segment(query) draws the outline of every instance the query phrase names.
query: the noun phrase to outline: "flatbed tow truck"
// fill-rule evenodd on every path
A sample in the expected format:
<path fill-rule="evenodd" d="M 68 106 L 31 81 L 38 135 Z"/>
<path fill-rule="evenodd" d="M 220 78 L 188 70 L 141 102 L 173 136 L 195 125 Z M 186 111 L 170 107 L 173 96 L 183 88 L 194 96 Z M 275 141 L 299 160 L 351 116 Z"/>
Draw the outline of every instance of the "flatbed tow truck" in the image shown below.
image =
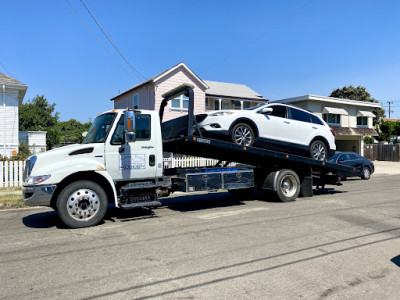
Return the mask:
<path fill-rule="evenodd" d="M 161 205 L 159 198 L 161 190 L 167 193 L 178 191 L 186 192 L 211 191 L 226 189 L 233 194 L 248 194 L 256 189 L 271 191 L 283 202 L 293 201 L 298 197 L 313 197 L 313 186 L 337 185 L 341 184 L 337 172 L 355 172 L 353 168 L 328 162 L 255 147 L 246 147 L 223 141 L 206 138 L 196 128 L 196 118 L 194 114 L 194 97 L 193 86 L 184 84 L 163 95 L 159 113 L 143 110 L 114 110 L 98 115 L 83 144 L 66 146 L 27 158 L 24 175 L 23 194 L 26 205 L 51 207 L 58 211 L 61 220 L 69 227 L 78 228 L 96 225 L 103 219 L 109 203 L 114 203 L 117 208 L 130 209 L 141 207 L 153 208 Z M 219 163 L 215 167 L 197 168 L 183 168 L 163 169 L 163 151 L 172 153 L 218 159 Z M 168 102 L 184 93 L 189 99 L 188 114 L 183 117 L 162 123 L 164 109 Z M 227 162 L 236 162 L 235 167 L 227 167 Z"/>

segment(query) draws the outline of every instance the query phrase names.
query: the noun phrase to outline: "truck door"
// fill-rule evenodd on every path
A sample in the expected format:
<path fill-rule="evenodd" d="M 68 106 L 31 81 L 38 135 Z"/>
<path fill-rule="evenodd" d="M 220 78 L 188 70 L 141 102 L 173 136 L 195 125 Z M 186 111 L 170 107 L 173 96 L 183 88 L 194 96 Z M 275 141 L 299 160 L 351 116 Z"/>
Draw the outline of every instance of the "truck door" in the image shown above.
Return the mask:
<path fill-rule="evenodd" d="M 156 139 L 151 129 L 151 115 L 147 114 L 136 114 L 136 142 L 129 143 L 129 147 L 120 147 L 125 144 L 124 129 L 124 116 L 122 113 L 114 130 L 108 139 L 105 147 L 106 169 L 115 181 L 120 181 L 153 178 L 156 176 Z"/>

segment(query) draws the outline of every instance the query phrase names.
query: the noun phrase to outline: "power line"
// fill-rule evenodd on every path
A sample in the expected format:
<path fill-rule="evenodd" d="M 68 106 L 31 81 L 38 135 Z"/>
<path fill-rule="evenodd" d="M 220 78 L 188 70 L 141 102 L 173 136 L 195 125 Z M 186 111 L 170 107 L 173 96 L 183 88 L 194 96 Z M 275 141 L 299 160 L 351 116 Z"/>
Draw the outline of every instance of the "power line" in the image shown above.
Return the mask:
<path fill-rule="evenodd" d="M 238 53 L 247 48 L 251 45 L 255 43 L 263 37 L 268 33 L 272 31 L 286 21 L 286 20 L 294 17 L 301 11 L 313 2 L 315 0 L 311 0 L 307 2 L 302 6 L 286 17 L 280 20 L 274 25 L 262 33 L 254 39 L 248 43 L 245 43 L 242 47 L 238 47 L 237 50 L 232 52 L 223 58 L 218 61 L 209 68 L 202 72 L 200 73 L 202 74 L 206 73 L 216 66 L 225 61 L 229 59 Z"/>
<path fill-rule="evenodd" d="M 0 62 L 0 64 L 6 72 L 10 77 L 13 77 L 11 74 L 4 65 Z"/>
<path fill-rule="evenodd" d="M 117 52 L 122 58 L 125 62 L 132 70 L 138 74 L 144 79 L 146 79 L 137 69 L 133 67 L 121 52 L 107 32 L 102 28 L 105 26 L 100 25 L 99 22 L 101 23 L 101 22 L 96 20 L 98 19 L 92 14 L 90 9 L 88 8 L 83 0 L 80 0 L 84 7 L 85 7 L 89 14 L 92 18 L 101 31 Z"/>
<path fill-rule="evenodd" d="M 122 70 L 132 78 L 135 80 L 139 80 L 136 78 L 122 66 L 108 50 L 102 42 L 101 42 L 90 28 L 87 23 L 83 20 L 75 9 L 68 0 L 65 0 L 69 6 L 73 11 L 75 14 L 85 26 L 87 29 L 96 40 L 102 47 L 113 60 Z"/>

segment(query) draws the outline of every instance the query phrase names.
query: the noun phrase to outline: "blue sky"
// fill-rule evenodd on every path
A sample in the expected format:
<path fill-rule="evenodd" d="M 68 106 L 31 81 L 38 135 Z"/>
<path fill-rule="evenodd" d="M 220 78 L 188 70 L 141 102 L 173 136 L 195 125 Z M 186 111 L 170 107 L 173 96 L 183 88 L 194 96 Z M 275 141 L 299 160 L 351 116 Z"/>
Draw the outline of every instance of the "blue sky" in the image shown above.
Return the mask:
<path fill-rule="evenodd" d="M 400 1 L 392 0 L 305 0 L 223 1 L 211 0 L 161 1 L 83 0 L 92 9 L 129 63 L 147 79 L 183 60 L 202 79 L 245 84 L 271 100 L 308 94 L 329 95 L 333 89 L 351 84 L 365 86 L 372 96 L 383 103 L 386 111 L 388 107 L 387 101 L 393 101 L 391 117 L 400 118 Z M 44 95 L 50 103 L 54 103 L 62 121 L 74 118 L 84 123 L 101 112 L 113 108 L 110 98 L 143 80 L 121 58 L 102 34 L 82 4 L 80 0 L 31 1 L 27 0 L 1 0 L 0 25 L 2 29 L 0 53 L 0 72 L 6 73 L 28 85 L 25 101 L 38 95 Z M 81 18 L 112 55 L 112 59 L 91 33 Z M 68 2 L 74 7 L 80 18 L 72 10 Z"/>

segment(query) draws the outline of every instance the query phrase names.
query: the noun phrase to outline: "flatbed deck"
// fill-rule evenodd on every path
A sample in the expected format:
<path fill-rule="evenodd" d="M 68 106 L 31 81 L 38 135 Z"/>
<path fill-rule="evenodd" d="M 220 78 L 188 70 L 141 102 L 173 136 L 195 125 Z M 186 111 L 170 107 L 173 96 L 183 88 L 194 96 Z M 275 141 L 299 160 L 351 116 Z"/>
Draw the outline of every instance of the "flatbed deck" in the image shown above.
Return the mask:
<path fill-rule="evenodd" d="M 324 161 L 319 161 L 309 158 L 271 150 L 255 147 L 242 146 L 228 142 L 194 136 L 184 136 L 163 140 L 164 151 L 187 155 L 211 158 L 223 161 L 234 162 L 241 163 L 257 167 L 272 168 L 276 165 L 280 168 L 300 169 L 309 167 L 315 170 L 319 170 L 325 173 L 342 171 L 343 172 L 355 172 L 354 168 Z"/>

